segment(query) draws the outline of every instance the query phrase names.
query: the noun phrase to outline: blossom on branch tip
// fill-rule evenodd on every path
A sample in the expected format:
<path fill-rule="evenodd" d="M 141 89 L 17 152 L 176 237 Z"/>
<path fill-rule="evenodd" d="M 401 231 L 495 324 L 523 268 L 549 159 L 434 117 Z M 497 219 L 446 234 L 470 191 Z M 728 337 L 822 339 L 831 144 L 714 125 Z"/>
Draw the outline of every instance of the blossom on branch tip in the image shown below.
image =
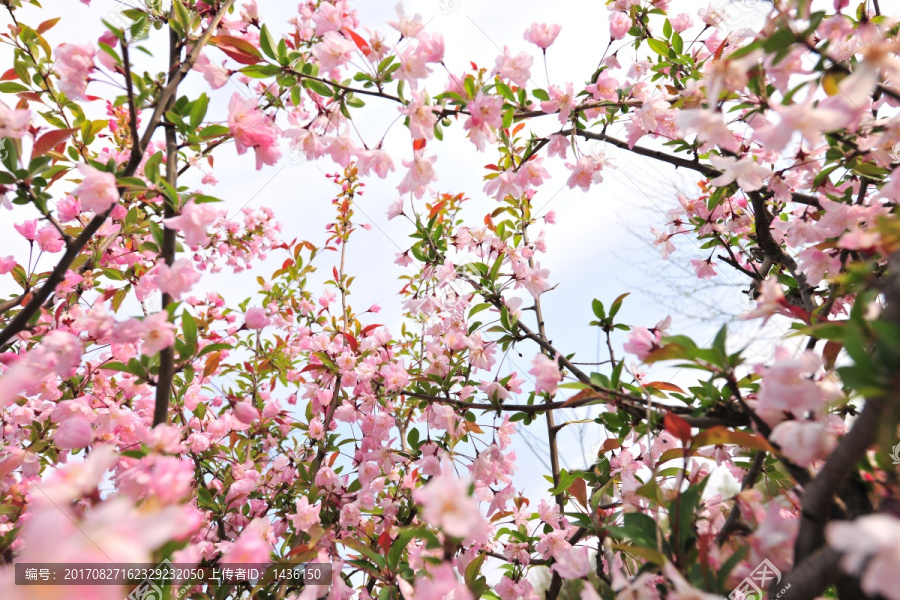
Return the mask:
<path fill-rule="evenodd" d="M 560 31 L 561 26 L 556 24 L 540 23 L 533 23 L 528 27 L 523 36 L 525 40 L 534 44 L 545 51 L 554 43 Z"/>
<path fill-rule="evenodd" d="M 79 172 L 84 176 L 83 180 L 71 193 L 80 200 L 82 208 L 98 214 L 103 213 L 119 201 L 119 195 L 115 174 L 101 171 L 85 163 L 78 165 Z"/>

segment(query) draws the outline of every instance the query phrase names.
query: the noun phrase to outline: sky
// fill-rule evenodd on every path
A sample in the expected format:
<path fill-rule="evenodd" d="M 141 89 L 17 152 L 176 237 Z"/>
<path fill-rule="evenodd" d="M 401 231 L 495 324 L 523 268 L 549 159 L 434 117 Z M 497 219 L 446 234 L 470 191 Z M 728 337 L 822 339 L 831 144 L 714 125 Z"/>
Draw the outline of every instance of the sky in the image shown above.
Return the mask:
<path fill-rule="evenodd" d="M 554 210 L 557 224 L 545 227 L 548 252 L 539 259 L 555 287 L 542 298 L 549 336 L 557 347 L 585 362 L 608 358 L 599 347 L 598 332 L 590 328 L 592 298 L 608 303 L 624 292 L 630 292 L 619 317 L 623 322 L 648 328 L 672 314 L 671 332 L 691 335 L 698 344 L 709 343 L 728 313 L 736 314 L 750 306 L 741 291 L 746 282 L 722 264 L 719 278 L 706 285 L 695 278 L 688 259 L 706 256 L 684 235 L 678 250 L 667 263 L 652 246 L 651 225 L 661 229 L 666 220 L 665 211 L 678 205 L 674 193 L 696 191 L 697 177 L 659 162 L 597 143 L 593 150 L 606 152 L 618 168 L 606 171 L 604 181 L 586 193 L 566 186 L 567 171 L 556 158 L 544 163 L 553 177 L 534 198 L 538 216 Z M 537 87 L 574 81 L 577 87 L 589 78 L 609 42 L 608 15 L 604 2 L 577 0 L 535 1 L 416 0 L 403 3 L 407 13 L 422 13 L 428 32 L 443 34 L 446 44 L 445 64 L 450 73 L 460 73 L 471 61 L 490 68 L 507 45 L 512 55 L 525 50 L 533 56 L 532 79 Z M 386 212 L 402 174 L 401 161 L 411 155 L 408 132 L 399 121 L 386 128 L 397 116 L 397 106 L 388 101 L 369 97 L 355 122 L 362 140 L 372 148 L 382 137 L 399 170 L 385 180 L 368 179 L 365 193 L 356 204 L 357 220 L 372 224 L 371 230 L 358 230 L 348 246 L 346 270 L 356 276 L 349 302 L 359 311 L 376 302 L 383 307 L 377 321 L 399 331 L 401 275 L 410 271 L 393 264 L 395 253 L 408 249 L 411 226 L 401 219 L 387 220 Z M 283 160 L 258 171 L 229 144 L 215 151 L 215 175 L 220 182 L 208 192 L 221 198 L 232 216 L 245 207 L 269 206 L 283 224 L 283 239 L 301 238 L 320 245 L 326 237 L 325 226 L 333 217 L 334 184 L 323 175 L 338 168 L 327 159 L 313 163 L 293 157 L 285 144 Z M 445 142 L 436 144 L 437 192 L 464 193 L 472 199 L 468 211 L 476 224 L 497 202 L 482 192 L 484 165 L 497 160 L 490 150 L 480 154 L 464 136 L 460 122 L 445 129 Z M 61 13 L 66 17 L 46 35 L 52 46 L 63 42 L 94 43 L 103 31 L 99 18 L 111 19 L 122 3 L 106 0 L 93 0 L 89 8 L 74 0 L 47 0 L 44 14 L 30 8 L 22 9 L 22 21 L 34 23 Z M 542 418 L 514 443 L 520 471 L 514 482 L 528 494 L 539 498 L 548 489 L 541 463 L 546 429 Z M 193 292 L 217 291 L 234 306 L 256 287 L 256 276 L 268 277 L 286 257 L 277 252 L 249 273 L 205 275 Z M 583 468 L 605 436 L 598 426 L 565 428 L 559 447 L 564 468 Z M 395 18 L 394 1 L 355 2 L 363 25 L 394 36 L 386 22 Z M 34 217 L 17 207 L 13 215 L 0 214 L 0 255 L 27 255 L 27 243 L 13 232 L 11 223 Z M 523 39 L 523 32 L 533 22 L 560 23 L 561 35 L 547 53 L 546 73 L 539 50 Z M 275 34 L 288 30 L 287 19 L 297 9 L 294 2 L 260 0 L 259 13 Z M 228 98 L 247 91 L 231 83 L 211 94 L 210 118 L 226 120 Z M 163 70 L 166 56 L 160 33 L 154 31 L 147 45 L 157 57 L 140 57 L 138 69 Z M 737 25 L 754 27 L 759 13 L 758 0 L 732 0 Z M 536 349 L 522 346 L 522 356 L 511 354 L 503 368 L 513 368 L 526 377 Z M 732 323 L 740 341 L 768 340 L 778 331 L 759 332 L 754 325 Z M 654 366 L 650 379 L 690 382 L 687 373 Z M 192 72 L 183 88 L 188 95 L 208 91 L 200 75 Z M 673 11 L 696 16 L 700 1 L 672 0 Z M 540 134 L 559 126 L 554 115 L 536 119 L 532 126 Z M 331 265 L 322 261 L 319 277 L 311 277 L 313 293 L 319 293 Z M 116 93 L 107 81 L 90 83 L 89 92 L 100 96 Z M 447 71 L 438 68 L 425 87 L 437 91 L 447 78 Z M 563 411 L 567 420 L 582 420 L 590 411 Z M 104 118 L 103 102 L 93 102 L 87 113 Z M 187 175 L 183 182 L 198 187 L 200 177 Z M 690 300 L 689 292 L 703 292 L 702 300 Z M 0 59 L 9 64 L 9 50 L 1 49 Z M 44 256 L 40 266 L 49 270 L 52 261 Z M 620 349 L 625 337 L 618 334 L 613 343 Z M 618 55 L 623 65 L 628 58 L 627 48 Z M 0 282 L 0 297 L 12 292 Z M 222 57 L 213 49 L 209 56 L 217 61 Z"/>

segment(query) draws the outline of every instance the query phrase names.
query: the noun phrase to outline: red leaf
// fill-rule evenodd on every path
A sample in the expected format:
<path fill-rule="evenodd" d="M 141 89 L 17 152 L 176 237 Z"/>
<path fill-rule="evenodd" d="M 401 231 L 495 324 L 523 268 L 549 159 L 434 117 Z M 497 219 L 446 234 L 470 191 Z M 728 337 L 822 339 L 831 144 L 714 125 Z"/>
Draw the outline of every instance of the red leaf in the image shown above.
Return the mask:
<path fill-rule="evenodd" d="M 442 200 L 433 206 L 429 214 L 429 219 L 434 218 L 440 211 L 446 203 L 446 200 Z"/>
<path fill-rule="evenodd" d="M 262 60 L 262 58 L 257 49 L 253 45 L 246 41 L 235 36 L 214 36 L 209 39 L 209 43 L 217 47 L 234 60 L 242 64 L 251 65 L 256 64 Z"/>
<path fill-rule="evenodd" d="M 417 140 L 413 140 L 413 148 L 415 152 L 424 148 L 426 144 L 426 140 L 424 139 L 415 139 Z"/>
<path fill-rule="evenodd" d="M 753 449 L 762 450 L 774 453 L 774 449 L 765 438 L 758 435 L 742 431 L 734 431 L 722 426 L 715 426 L 698 433 L 692 441 L 692 447 L 697 448 L 708 445 L 718 445 L 731 444 Z"/>
<path fill-rule="evenodd" d="M 358 343 L 355 337 L 354 337 L 348 333 L 343 332 L 343 336 L 347 341 L 354 353 L 358 353 Z"/>
<path fill-rule="evenodd" d="M 373 324 L 366 326 L 361 332 L 361 336 L 365 337 L 371 331 L 379 327 L 381 327 L 381 324 Z"/>
<path fill-rule="evenodd" d="M 385 530 L 379 537 L 378 540 L 378 544 L 385 554 L 386 556 L 391 549 L 392 541 L 389 530 Z"/>
<path fill-rule="evenodd" d="M 39 24 L 36 30 L 40 35 L 52 28 L 60 19 L 60 17 L 47 20 Z"/>
<path fill-rule="evenodd" d="M 61 129 L 47 132 L 35 141 L 32 152 L 32 159 L 39 157 L 45 154 L 62 143 L 72 135 L 78 129 Z"/>
<path fill-rule="evenodd" d="M 647 383 L 642 386 L 645 387 L 651 387 L 661 391 L 675 392 L 684 394 L 685 392 L 678 386 L 667 382 L 657 381 Z"/>
<path fill-rule="evenodd" d="M 214 373 L 218 368 L 220 364 L 221 352 L 214 352 L 209 355 L 205 362 L 205 363 L 201 379 L 205 379 Z"/>
<path fill-rule="evenodd" d="M 615 438 L 607 438 L 601 446 L 600 451 L 602 453 L 611 452 L 609 451 L 615 450 L 621 447 L 619 440 Z"/>
<path fill-rule="evenodd" d="M 371 49 L 367 42 L 353 30 L 345 27 L 344 32 L 348 34 L 362 53 L 367 57 L 371 54 Z"/>
<path fill-rule="evenodd" d="M 691 427 L 684 419 L 670 412 L 666 412 L 664 416 L 664 424 L 665 430 L 669 432 L 677 438 L 681 440 L 685 446 L 691 439 Z"/>
<path fill-rule="evenodd" d="M 20 79 L 14 69 L 11 68 L 4 72 L 2 76 L 0 76 L 0 81 L 7 81 Z"/>
<path fill-rule="evenodd" d="M 577 501 L 584 507 L 588 508 L 587 492 L 585 480 L 582 478 L 576 478 L 569 487 L 568 490 Z"/>
<path fill-rule="evenodd" d="M 284 261 L 284 262 L 282 266 L 282 269 L 287 269 L 295 264 L 293 260 L 289 258 Z"/>

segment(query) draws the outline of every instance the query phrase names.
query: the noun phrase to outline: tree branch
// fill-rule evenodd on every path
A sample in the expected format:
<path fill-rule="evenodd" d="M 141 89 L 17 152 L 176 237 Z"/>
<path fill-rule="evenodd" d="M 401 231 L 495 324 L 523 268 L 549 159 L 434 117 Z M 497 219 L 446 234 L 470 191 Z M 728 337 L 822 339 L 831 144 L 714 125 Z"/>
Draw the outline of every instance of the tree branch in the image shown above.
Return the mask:
<path fill-rule="evenodd" d="M 25 307 L 0 331 L 0 351 L 5 350 L 10 344 L 13 337 L 25 329 L 43 304 L 63 280 L 70 266 L 104 223 L 116 204 L 105 212 L 94 217 L 67 249 L 62 258 L 44 282 L 40 289 L 36 291 Z M 159 119 L 165 106 L 174 95 L 180 82 L 193 65 L 201 50 L 234 0 L 226 0 L 211 21 L 209 26 L 195 44 L 191 52 L 178 71 L 179 77 L 171 81 L 160 95 L 156 109 L 148 124 L 139 146 L 132 148 L 130 157 L 120 177 L 129 177 L 135 173 L 152 136 L 159 124 Z M 118 187 L 119 196 L 126 192 L 125 187 Z"/>

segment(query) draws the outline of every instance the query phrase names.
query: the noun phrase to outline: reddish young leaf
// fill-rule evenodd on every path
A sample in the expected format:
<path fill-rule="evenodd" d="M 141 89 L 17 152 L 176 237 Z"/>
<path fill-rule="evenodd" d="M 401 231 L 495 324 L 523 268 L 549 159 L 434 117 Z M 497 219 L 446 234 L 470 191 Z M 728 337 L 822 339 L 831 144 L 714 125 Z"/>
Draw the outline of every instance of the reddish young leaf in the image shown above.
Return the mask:
<path fill-rule="evenodd" d="M 684 394 L 685 392 L 678 386 L 667 382 L 657 381 L 647 383 L 642 386 L 645 387 L 651 387 L 661 391 L 675 392 Z"/>
<path fill-rule="evenodd" d="M 392 539 L 390 535 L 390 530 L 388 529 L 381 533 L 378 539 L 378 545 L 383 551 L 386 556 L 389 552 L 392 544 Z"/>
<path fill-rule="evenodd" d="M 40 35 L 52 28 L 59 21 L 61 17 L 57 17 L 50 19 L 46 20 L 39 24 L 36 30 Z"/>
<path fill-rule="evenodd" d="M 670 412 L 666 412 L 664 416 L 664 426 L 666 431 L 667 431 L 679 439 L 686 445 L 691 439 L 691 426 L 682 418 Z"/>
<path fill-rule="evenodd" d="M 418 151 L 424 148 L 426 144 L 426 140 L 424 139 L 416 139 L 414 140 L 413 141 L 413 147 L 414 151 Z"/>
<path fill-rule="evenodd" d="M 242 39 L 236 37 L 223 35 L 221 36 L 214 36 L 209 39 L 209 43 L 217 47 L 232 59 L 242 64 L 251 65 L 259 63 L 262 59 L 257 49 L 250 43 Z"/>
<path fill-rule="evenodd" d="M 570 486 L 568 490 L 572 495 L 583 507 L 588 508 L 587 490 L 585 480 L 582 478 L 576 478 Z"/>
<path fill-rule="evenodd" d="M 429 219 L 434 218 L 446 204 L 447 200 L 442 200 L 433 206 L 429 214 Z"/>
<path fill-rule="evenodd" d="M 56 147 L 70 137 L 78 129 L 60 129 L 47 132 L 41 136 L 35 141 L 32 152 L 32 158 L 36 158 L 45 154 L 52 149 Z"/>
<path fill-rule="evenodd" d="M 367 57 L 369 56 L 372 50 L 367 42 L 360 36 L 356 32 L 349 28 L 345 28 L 343 31 L 348 34 L 353 41 L 361 52 Z"/>
<path fill-rule="evenodd" d="M 349 334 L 350 333 L 343 332 L 343 336 L 347 341 L 354 353 L 358 353 L 358 342 L 355 337 Z"/>
<path fill-rule="evenodd" d="M 722 426 L 715 426 L 700 432 L 693 438 L 691 446 L 697 448 L 708 445 L 716 445 L 731 444 L 743 447 L 772 452 L 774 453 L 774 449 L 766 439 L 758 435 L 740 431 L 734 431 Z"/>

